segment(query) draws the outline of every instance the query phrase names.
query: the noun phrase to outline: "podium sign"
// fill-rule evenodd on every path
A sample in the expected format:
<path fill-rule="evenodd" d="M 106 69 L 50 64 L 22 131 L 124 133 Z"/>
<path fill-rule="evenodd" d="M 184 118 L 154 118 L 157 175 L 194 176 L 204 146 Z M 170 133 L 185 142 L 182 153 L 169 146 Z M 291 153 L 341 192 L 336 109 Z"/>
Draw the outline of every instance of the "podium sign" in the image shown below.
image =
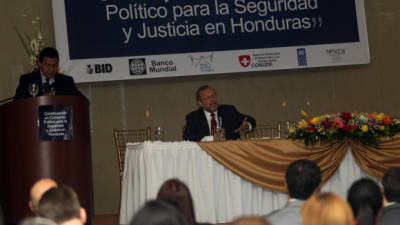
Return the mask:
<path fill-rule="evenodd" d="M 45 106 L 39 106 L 39 136 L 41 141 L 55 141 L 59 140 L 68 141 L 72 139 L 73 137 L 72 113 L 72 109 L 71 105 L 49 105 Z"/>

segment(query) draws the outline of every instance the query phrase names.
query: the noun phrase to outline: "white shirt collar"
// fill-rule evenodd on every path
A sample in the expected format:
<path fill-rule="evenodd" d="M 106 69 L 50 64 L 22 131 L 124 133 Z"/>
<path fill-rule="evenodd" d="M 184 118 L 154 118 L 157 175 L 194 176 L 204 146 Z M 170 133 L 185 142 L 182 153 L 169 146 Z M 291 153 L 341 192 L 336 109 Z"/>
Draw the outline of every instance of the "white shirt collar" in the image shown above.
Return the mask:
<path fill-rule="evenodd" d="M 46 83 L 46 79 L 47 77 L 43 75 L 42 71 L 40 71 L 41 76 L 42 80 L 41 78 L 42 82 L 42 84 Z M 54 83 L 55 82 L 55 78 L 53 77 L 48 79 L 50 80 L 49 81 L 50 85 Z"/>

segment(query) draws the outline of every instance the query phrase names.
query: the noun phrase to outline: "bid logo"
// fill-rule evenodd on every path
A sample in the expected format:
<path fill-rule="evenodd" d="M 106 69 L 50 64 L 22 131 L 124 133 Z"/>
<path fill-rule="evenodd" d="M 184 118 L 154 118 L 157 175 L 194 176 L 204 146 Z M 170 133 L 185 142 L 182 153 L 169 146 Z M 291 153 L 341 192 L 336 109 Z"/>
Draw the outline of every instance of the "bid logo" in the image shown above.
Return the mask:
<path fill-rule="evenodd" d="M 249 66 L 251 61 L 251 57 L 248 55 L 243 55 L 239 56 L 239 61 L 240 65 L 244 67 L 248 67 Z"/>

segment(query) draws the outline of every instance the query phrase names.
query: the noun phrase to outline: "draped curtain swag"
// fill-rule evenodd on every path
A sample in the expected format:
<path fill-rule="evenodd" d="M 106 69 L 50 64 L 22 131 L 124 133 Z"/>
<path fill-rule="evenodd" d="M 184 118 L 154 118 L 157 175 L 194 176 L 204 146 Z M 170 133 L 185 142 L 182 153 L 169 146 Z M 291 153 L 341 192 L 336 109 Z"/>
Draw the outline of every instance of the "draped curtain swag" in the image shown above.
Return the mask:
<path fill-rule="evenodd" d="M 220 163 L 246 180 L 267 188 L 278 191 L 287 192 L 285 185 L 285 171 L 288 165 L 293 161 L 299 159 L 309 159 L 313 161 L 321 168 L 322 174 L 322 183 L 325 183 L 335 172 L 349 149 L 351 149 L 354 159 L 358 166 L 373 176 L 381 178 L 388 167 L 400 166 L 400 134 L 392 138 L 383 139 L 378 148 L 363 146 L 348 139 L 339 142 L 322 144 L 311 146 L 305 146 L 302 140 L 278 139 L 239 141 L 211 142 L 200 142 L 198 145 Z"/>

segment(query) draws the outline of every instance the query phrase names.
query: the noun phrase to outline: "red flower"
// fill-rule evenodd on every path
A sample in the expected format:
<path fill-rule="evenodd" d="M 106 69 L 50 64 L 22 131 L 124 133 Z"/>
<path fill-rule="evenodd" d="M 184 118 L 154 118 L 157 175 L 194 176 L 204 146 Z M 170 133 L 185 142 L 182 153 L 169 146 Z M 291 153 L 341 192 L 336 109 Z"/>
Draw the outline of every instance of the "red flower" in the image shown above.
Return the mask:
<path fill-rule="evenodd" d="M 358 115 L 359 113 L 356 109 L 353 113 L 354 115 Z"/>
<path fill-rule="evenodd" d="M 306 130 L 315 130 L 317 129 L 313 126 L 308 126 L 307 125 Z"/>
<path fill-rule="evenodd" d="M 388 115 L 384 117 L 382 121 L 385 125 L 389 125 L 391 121 L 390 122 L 391 119 L 389 115 Z"/>
<path fill-rule="evenodd" d="M 350 113 L 348 112 L 342 112 L 341 115 L 341 117 L 345 124 L 347 124 L 349 122 L 352 117 Z"/>
<path fill-rule="evenodd" d="M 332 128 L 333 124 L 333 123 L 329 118 L 325 118 L 322 122 L 321 120 L 321 125 L 327 130 L 331 128 Z"/>
<path fill-rule="evenodd" d="M 341 129 L 345 131 L 348 131 L 352 129 L 354 127 L 351 125 L 344 125 Z"/>

